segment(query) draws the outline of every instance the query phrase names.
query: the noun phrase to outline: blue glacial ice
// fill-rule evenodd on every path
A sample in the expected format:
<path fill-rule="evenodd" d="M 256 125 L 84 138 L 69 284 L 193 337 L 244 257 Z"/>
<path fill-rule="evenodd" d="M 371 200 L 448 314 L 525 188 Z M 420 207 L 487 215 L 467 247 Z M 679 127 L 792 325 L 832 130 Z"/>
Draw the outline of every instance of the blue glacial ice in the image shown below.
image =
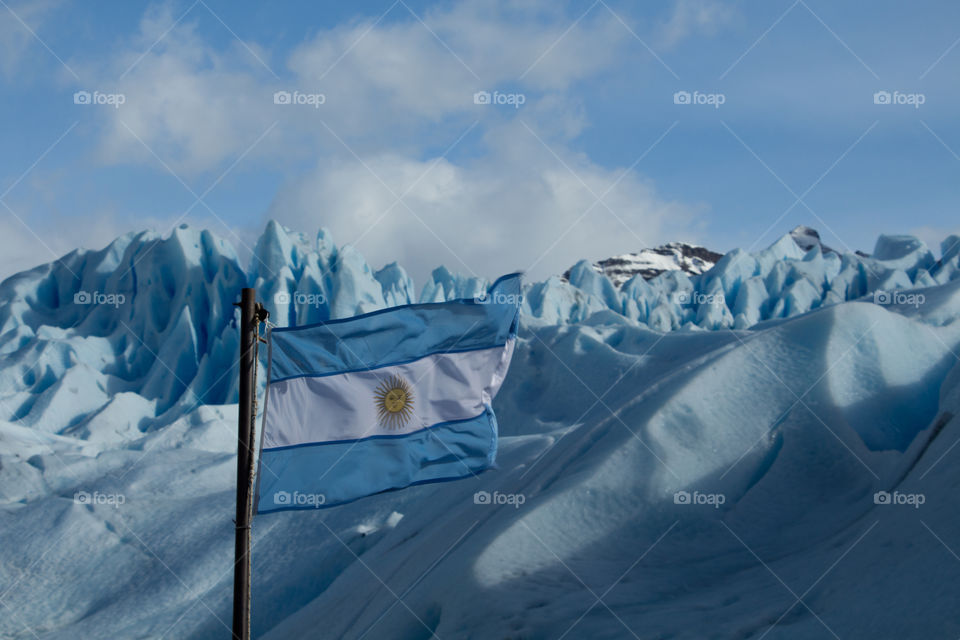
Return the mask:
<path fill-rule="evenodd" d="M 498 469 L 467 480 L 385 494 L 333 509 L 259 516 L 254 523 L 254 630 L 258 638 L 310 637 L 320 627 L 331 637 L 665 638 L 958 637 L 956 600 L 960 581 L 960 521 L 955 498 L 960 487 L 960 322 L 960 236 L 945 238 L 938 255 L 912 236 L 880 236 L 871 256 L 801 248 L 787 235 L 757 254 L 734 250 L 701 276 L 668 271 L 648 281 L 638 276 L 618 288 L 583 260 L 568 275 L 526 284 L 520 337 L 509 375 L 495 404 L 502 432 Z M 166 236 L 148 232 L 124 235 L 99 252 L 79 250 L 0 283 L 0 605 L 0 638 L 226 637 L 230 620 L 235 465 L 237 316 L 233 304 L 243 286 L 255 286 L 278 326 L 305 324 L 402 304 L 473 297 L 489 282 L 438 267 L 419 289 L 399 264 L 372 269 L 358 251 L 320 232 L 315 238 L 269 223 L 245 268 L 230 245 L 208 232 L 182 226 Z M 512 500 L 477 504 L 479 490 Z"/>

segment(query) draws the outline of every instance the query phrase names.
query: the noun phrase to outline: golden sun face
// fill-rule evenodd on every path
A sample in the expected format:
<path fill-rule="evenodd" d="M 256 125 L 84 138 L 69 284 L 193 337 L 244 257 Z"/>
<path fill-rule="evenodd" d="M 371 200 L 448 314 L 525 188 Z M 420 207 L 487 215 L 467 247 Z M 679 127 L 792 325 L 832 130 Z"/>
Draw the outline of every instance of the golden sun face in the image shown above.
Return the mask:
<path fill-rule="evenodd" d="M 375 403 L 378 411 L 378 416 L 381 424 L 388 429 L 400 429 L 409 421 L 413 412 L 413 396 L 409 385 L 401 376 L 392 376 L 380 382 L 374 394 Z"/>

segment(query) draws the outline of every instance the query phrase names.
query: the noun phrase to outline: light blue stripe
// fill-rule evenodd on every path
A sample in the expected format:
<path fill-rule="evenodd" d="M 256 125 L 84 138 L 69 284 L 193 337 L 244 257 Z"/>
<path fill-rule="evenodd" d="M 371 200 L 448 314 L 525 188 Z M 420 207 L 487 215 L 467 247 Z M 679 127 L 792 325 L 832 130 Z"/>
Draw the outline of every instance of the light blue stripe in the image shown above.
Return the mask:
<path fill-rule="evenodd" d="M 353 370 L 367 370 L 391 363 L 419 359 L 426 354 L 490 348 L 502 345 L 516 333 L 521 286 L 519 273 L 500 278 L 492 285 L 488 294 L 489 303 L 480 303 L 471 299 L 440 303 L 411 305 L 386 309 L 351 318 L 306 326 L 271 330 L 270 383 L 294 377 L 321 375 Z"/>
<path fill-rule="evenodd" d="M 377 365 L 376 367 L 366 367 L 350 370 L 342 370 L 320 373 L 295 375 L 284 378 L 275 379 L 271 379 L 269 383 L 298 378 L 305 378 L 324 377 L 345 374 L 370 371 L 374 369 L 400 366 L 412 363 L 425 358 L 436 355 L 442 355 L 462 353 L 483 350 L 490 348 L 505 347 L 506 343 L 502 344 L 468 349 L 454 349 L 424 354 L 422 356 L 403 361 L 395 362 L 389 362 Z"/>
<path fill-rule="evenodd" d="M 489 406 L 483 414 L 467 420 L 442 423 L 407 435 L 401 436 L 270 449 L 261 452 L 257 514 L 284 510 L 325 508 L 346 503 L 368 495 L 419 484 L 460 478 L 477 474 L 493 465 L 497 446 L 497 422 Z"/>

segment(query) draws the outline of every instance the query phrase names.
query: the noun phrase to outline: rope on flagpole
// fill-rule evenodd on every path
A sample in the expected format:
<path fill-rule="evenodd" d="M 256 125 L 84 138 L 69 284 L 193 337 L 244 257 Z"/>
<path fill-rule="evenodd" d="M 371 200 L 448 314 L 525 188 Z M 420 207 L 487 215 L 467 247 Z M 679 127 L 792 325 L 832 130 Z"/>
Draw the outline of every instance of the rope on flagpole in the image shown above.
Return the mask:
<path fill-rule="evenodd" d="M 254 354 L 254 362 L 253 385 L 254 389 L 257 389 L 257 382 L 260 365 L 259 356 L 259 342 L 267 343 L 267 338 L 261 337 L 260 330 L 260 323 L 264 324 L 268 332 L 263 335 L 268 335 L 269 330 L 279 326 L 269 320 L 269 311 L 266 310 L 261 303 L 257 303 L 257 317 Z M 255 420 L 258 415 L 259 411 L 259 404 L 256 392 L 253 399 L 254 405 L 253 414 Z M 256 444 L 255 434 L 256 426 L 254 421 L 254 439 L 251 444 Z"/>
<path fill-rule="evenodd" d="M 260 364 L 259 359 L 259 344 L 262 339 L 260 336 L 260 308 L 258 308 L 257 321 L 255 325 L 254 348 L 253 388 L 254 389 L 253 402 L 253 410 L 252 412 L 254 424 L 253 429 L 254 433 L 251 435 L 255 436 L 251 440 L 251 447 L 256 444 L 255 433 L 256 417 L 258 414 L 258 401 L 257 390 L 258 372 Z M 259 302 L 257 307 L 260 307 Z"/>

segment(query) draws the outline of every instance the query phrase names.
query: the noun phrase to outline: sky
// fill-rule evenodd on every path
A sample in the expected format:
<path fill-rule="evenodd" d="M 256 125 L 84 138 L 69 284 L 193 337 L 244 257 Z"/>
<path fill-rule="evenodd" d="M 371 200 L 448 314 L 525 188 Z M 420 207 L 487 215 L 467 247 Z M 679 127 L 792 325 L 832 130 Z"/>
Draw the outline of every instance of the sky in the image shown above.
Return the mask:
<path fill-rule="evenodd" d="M 181 223 L 207 229 L 231 241 L 244 263 L 269 219 L 312 236 L 323 226 L 339 244 L 355 245 L 375 270 L 396 260 L 421 284 L 435 266 L 489 278 L 520 269 L 536 280 L 561 272 L 581 258 L 595 260 L 676 240 L 697 243 L 722 252 L 738 247 L 756 252 L 798 224 L 817 228 L 827 246 L 871 251 L 878 234 L 917 234 L 939 254 L 939 240 L 960 230 L 960 123 L 955 116 L 960 106 L 960 4 L 949 2 L 840 2 L 823 0 L 483 1 L 238 2 L 229 0 L 193 0 L 147 3 L 122 1 L 0 0 L 0 279 L 80 248 L 99 249 L 121 234 L 149 229 L 165 234 Z"/>

